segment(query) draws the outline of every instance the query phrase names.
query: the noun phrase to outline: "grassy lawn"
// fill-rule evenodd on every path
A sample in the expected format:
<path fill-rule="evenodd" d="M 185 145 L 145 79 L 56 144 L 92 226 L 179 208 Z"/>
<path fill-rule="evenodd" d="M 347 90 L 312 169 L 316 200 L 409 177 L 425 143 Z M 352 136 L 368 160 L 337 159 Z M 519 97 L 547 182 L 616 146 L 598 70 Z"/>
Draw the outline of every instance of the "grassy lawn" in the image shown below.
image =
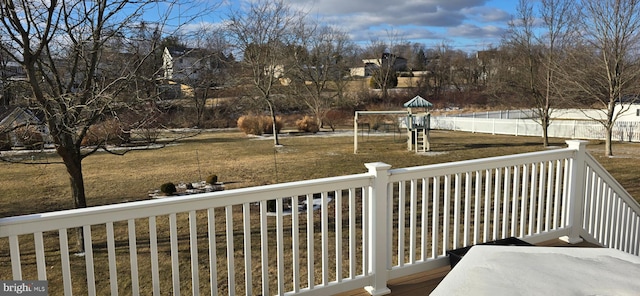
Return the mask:
<path fill-rule="evenodd" d="M 535 137 L 500 136 L 442 131 L 432 132 L 432 147 L 435 153 L 422 155 L 407 151 L 403 137 L 397 134 L 362 136 L 359 141 L 359 154 L 353 155 L 353 136 L 282 136 L 283 147 L 274 148 L 272 139 L 246 136 L 238 132 L 227 131 L 205 133 L 160 150 L 135 151 L 119 157 L 104 153 L 92 156 L 83 161 L 89 206 L 148 199 L 148 191 L 158 188 L 164 182 L 193 182 L 201 180 L 210 174 L 217 174 L 228 189 L 365 172 L 364 163 L 382 161 L 397 168 L 543 150 L 540 139 Z M 72 205 L 66 173 L 55 155 L 25 155 L 26 159 L 42 163 L 48 160 L 51 164 L 20 164 L 0 163 L 3 175 L 0 182 L 4 191 L 0 198 L 0 217 L 67 209 Z M 587 146 L 591 152 L 636 199 L 640 197 L 639 168 L 630 164 L 637 162 L 640 144 L 619 143 L 614 146 L 615 158 L 603 158 L 603 143 L 593 142 Z M 117 259 L 118 284 L 121 293 L 128 294 L 131 286 L 127 221 L 114 222 L 115 255 Z M 98 294 L 109 294 L 105 225 L 93 225 L 92 230 L 93 251 Z M 157 217 L 157 232 L 161 291 L 170 291 L 172 261 L 169 242 L 169 216 Z M 190 293 L 189 221 L 186 212 L 176 215 L 177 222 L 181 293 Z M 142 291 L 149 291 L 150 276 L 149 219 L 135 219 L 139 275 Z M 228 294 L 225 225 L 225 208 L 215 208 L 215 215 L 218 292 Z M 48 284 L 53 294 L 60 294 L 62 286 L 58 234 L 54 231 L 44 233 Z M 244 294 L 243 237 L 242 206 L 234 206 L 232 210 L 234 235 L 235 279 L 238 294 Z M 198 228 L 199 268 L 201 292 L 208 290 L 207 211 L 195 212 Z M 253 287 L 255 294 L 260 294 L 260 224 L 257 206 L 252 205 L 250 222 Z M 309 216 L 300 215 L 300 234 L 302 238 L 307 234 L 307 219 L 312 219 L 316 252 L 315 274 L 321 274 L 319 252 L 323 234 L 320 228 L 323 220 L 317 210 Z M 23 236 L 20 242 L 24 278 L 36 278 L 33 237 Z M 84 257 L 70 256 L 74 294 L 87 294 Z M 292 266 L 290 253 L 296 252 L 300 255 L 302 267 L 306 265 L 306 239 L 301 239 L 297 249 L 292 249 L 290 231 L 285 236 L 285 266 Z M 11 275 L 7 238 L 0 241 L 0 274 Z M 268 239 L 269 274 L 276 275 L 275 239 Z M 332 242 L 338 239 L 332 220 L 333 215 L 329 214 L 327 239 Z M 273 238 L 276 233 L 275 219 L 268 219 L 268 238 Z M 329 243 L 329 266 L 335 266 L 335 244 Z M 342 244 L 346 246 L 350 235 L 346 229 L 340 235 Z M 551 139 L 552 146 L 566 147 L 563 139 Z M 292 217 L 284 217 L 283 229 L 291 229 Z M 285 272 L 286 289 L 291 289 L 292 274 Z M 76 242 L 76 231 L 68 230 L 69 243 Z M 305 285 L 307 270 L 301 267 L 301 285 Z M 356 258 L 362 260 L 361 245 L 357 243 Z M 347 195 L 340 200 L 344 211 L 347 207 Z M 276 292 L 275 282 L 269 282 L 271 294 Z M 334 211 L 335 202 L 329 204 L 328 214 Z M 348 258 L 347 247 L 342 248 L 343 258 Z M 342 272 L 347 275 L 349 266 L 345 264 Z M 356 230 L 357 240 L 361 238 L 361 231 Z M 316 275 L 315 281 L 318 285 L 321 279 Z M 358 219 L 356 225 L 360 230 L 361 223 Z M 349 223 L 342 221 L 343 229 Z"/>
<path fill-rule="evenodd" d="M 88 205 L 92 206 L 147 199 L 148 192 L 158 188 L 164 182 L 193 182 L 205 179 L 208 174 L 217 174 L 228 189 L 366 172 L 363 163 L 380 161 L 388 163 L 397 168 L 543 150 L 538 137 L 519 137 L 443 131 L 432 131 L 432 151 L 443 153 L 435 155 L 420 155 L 407 151 L 403 136 L 398 134 L 385 136 L 369 135 L 365 134 L 359 138 L 359 154 L 353 154 L 353 136 L 321 137 L 282 136 L 281 141 L 284 147 L 274 148 L 272 139 L 246 136 L 239 132 L 225 131 L 204 133 L 163 149 L 130 152 L 122 157 L 100 152 L 83 160 Z M 30 160 L 51 164 L 22 164 L 0 163 L 0 188 L 4 189 L 0 197 L 0 217 L 68 209 L 73 207 L 66 171 L 55 154 L 24 156 Z M 636 199 L 640 199 L 640 184 L 636 181 L 640 173 L 640 167 L 633 165 L 640 156 L 640 143 L 614 143 L 615 158 L 602 157 L 604 144 L 594 140 L 587 146 L 590 151 Z M 566 147 L 563 139 L 551 139 L 551 146 Z"/>

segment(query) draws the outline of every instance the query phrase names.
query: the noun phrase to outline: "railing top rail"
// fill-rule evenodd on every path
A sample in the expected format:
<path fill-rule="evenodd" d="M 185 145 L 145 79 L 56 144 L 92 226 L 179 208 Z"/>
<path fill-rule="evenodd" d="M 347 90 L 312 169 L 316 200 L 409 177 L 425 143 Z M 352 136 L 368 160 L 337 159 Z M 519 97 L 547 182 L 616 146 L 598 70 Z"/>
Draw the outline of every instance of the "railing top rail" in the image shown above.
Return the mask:
<path fill-rule="evenodd" d="M 10 217 L 0 219 L 0 237 L 7 237 L 13 235 L 17 235 L 90 225 L 104 224 L 108 222 L 123 221 L 131 219 L 144 218 L 175 213 L 206 209 L 261 201 L 267 199 L 303 195 L 349 188 L 369 186 L 372 177 L 365 173 L 351 175 L 260 186 L 207 193 L 132 202 L 53 212 Z"/>
<path fill-rule="evenodd" d="M 575 149 L 563 148 L 552 150 L 524 153 L 512 155 L 492 157 L 462 161 L 404 168 L 393 169 L 389 171 L 391 172 L 390 181 L 398 181 L 407 177 L 412 178 L 417 177 L 426 178 L 450 174 L 462 173 L 490 169 L 520 165 L 545 161 L 556 160 L 570 158 L 574 157 Z"/>

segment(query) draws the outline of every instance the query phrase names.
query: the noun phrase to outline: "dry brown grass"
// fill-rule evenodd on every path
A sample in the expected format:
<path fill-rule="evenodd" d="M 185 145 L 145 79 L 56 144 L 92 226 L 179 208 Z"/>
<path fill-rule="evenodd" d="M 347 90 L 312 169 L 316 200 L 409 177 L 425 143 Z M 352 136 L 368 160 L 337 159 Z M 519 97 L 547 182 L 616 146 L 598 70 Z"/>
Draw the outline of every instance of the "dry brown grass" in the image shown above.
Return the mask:
<path fill-rule="evenodd" d="M 248 137 L 239 132 L 213 132 L 186 139 L 176 145 L 158 150 L 135 151 L 122 156 L 100 153 L 83 160 L 88 203 L 91 206 L 146 199 L 148 191 L 158 188 L 164 182 L 192 182 L 203 180 L 208 174 L 217 174 L 220 181 L 225 182 L 228 189 L 365 172 L 364 163 L 380 161 L 388 163 L 397 168 L 543 150 L 540 139 L 535 137 L 519 137 L 439 131 L 433 131 L 432 136 L 433 150 L 446 153 L 429 156 L 418 155 L 407 151 L 402 133 L 383 137 L 364 134 L 359 141 L 359 154 L 353 155 L 353 137 L 282 137 L 283 147 L 274 149 L 272 141 L 254 137 Z M 22 164 L 0 163 L 2 174 L 0 186 L 3 190 L 0 200 L 0 217 L 67 209 L 73 208 L 66 171 L 61 164 Z M 640 185 L 637 181 L 640 169 L 633 165 L 640 156 L 640 143 L 614 143 L 615 158 L 602 157 L 603 144 L 596 140 L 587 146 L 592 153 L 637 200 L 640 196 Z M 36 161 L 60 161 L 56 154 L 34 156 Z M 551 145 L 566 147 L 563 139 L 551 139 Z"/>
<path fill-rule="evenodd" d="M 395 168 L 543 150 L 540 139 L 533 137 L 498 136 L 440 131 L 433 131 L 432 136 L 433 149 L 442 154 L 426 156 L 408 152 L 401 134 L 382 136 L 365 135 L 360 138 L 359 154 L 353 155 L 353 137 L 281 137 L 284 147 L 274 149 L 272 141 L 243 135 L 239 132 L 217 132 L 205 133 L 161 150 L 137 151 L 118 157 L 106 154 L 98 154 L 85 160 L 84 168 L 89 206 L 146 199 L 148 190 L 157 188 L 164 182 L 198 181 L 210 174 L 217 174 L 229 189 L 235 188 L 365 172 L 364 163 L 380 161 L 392 164 Z M 0 198 L 0 217 L 72 208 L 67 178 L 63 166 L 57 164 L 33 165 L 1 163 L 3 177 L 0 184 L 4 191 Z M 637 163 L 639 144 L 621 143 L 613 145 L 618 157 L 602 158 L 603 143 L 594 142 L 587 147 L 596 157 L 636 199 L 640 197 L 639 168 L 630 164 Z M 126 222 L 117 222 L 115 226 L 116 248 L 120 293 L 129 294 L 130 280 L 128 235 Z M 136 226 L 139 273 L 143 291 L 150 291 L 149 221 L 145 219 L 136 219 Z M 169 240 L 168 216 L 157 217 L 160 275 L 163 294 L 171 289 L 171 255 L 168 248 Z M 108 268 L 104 226 L 93 226 L 92 230 L 95 262 L 98 282 L 98 294 L 108 293 Z M 181 293 L 189 293 L 190 264 L 187 214 L 181 213 L 178 218 L 180 277 L 184 278 Z M 219 292 L 226 294 L 226 246 L 224 209 L 216 209 L 216 216 Z M 59 292 L 62 286 L 59 267 L 60 255 L 55 232 L 45 233 L 46 257 L 51 288 Z M 209 290 L 206 221 L 207 211 L 197 211 L 201 290 Z M 241 206 L 233 207 L 236 284 L 242 287 L 244 279 Z M 21 237 L 24 278 L 35 278 L 33 237 Z M 74 294 L 86 294 L 84 257 L 72 257 Z M 258 215 L 251 215 L 252 257 L 259 263 L 260 244 Z M 9 276 L 10 270 L 7 239 L 0 241 L 0 274 Z M 270 218 L 268 229 L 270 253 L 275 251 L 275 222 Z M 314 213 L 315 241 L 316 251 L 320 245 L 320 213 Z M 260 286 L 260 264 L 253 264 L 251 273 L 256 287 Z M 302 267 L 306 264 L 306 242 L 302 236 L 299 250 Z M 292 253 L 290 232 L 285 234 L 285 253 Z M 275 274 L 276 258 L 270 255 L 270 273 Z M 306 217 L 301 215 L 301 236 L 306 230 Z M 335 257 L 334 243 L 329 243 L 330 259 Z M 564 146 L 564 140 L 552 139 L 552 145 Z M 284 229 L 289 229 L 291 218 L 284 217 Z M 69 231 L 69 242 L 75 242 L 75 231 Z M 302 285 L 306 283 L 306 270 L 301 270 Z M 39 159 L 55 161 L 57 157 L 49 155 Z M 334 242 L 335 232 L 328 234 L 330 241 Z M 291 276 L 289 268 L 285 276 L 290 280 Z M 343 232 L 344 244 L 349 233 Z M 257 207 L 252 205 L 252 213 L 257 213 Z M 271 293 L 277 292 L 272 283 Z M 342 206 L 346 210 L 346 198 Z M 334 210 L 331 202 L 329 212 Z M 316 276 L 316 284 L 321 280 Z"/>

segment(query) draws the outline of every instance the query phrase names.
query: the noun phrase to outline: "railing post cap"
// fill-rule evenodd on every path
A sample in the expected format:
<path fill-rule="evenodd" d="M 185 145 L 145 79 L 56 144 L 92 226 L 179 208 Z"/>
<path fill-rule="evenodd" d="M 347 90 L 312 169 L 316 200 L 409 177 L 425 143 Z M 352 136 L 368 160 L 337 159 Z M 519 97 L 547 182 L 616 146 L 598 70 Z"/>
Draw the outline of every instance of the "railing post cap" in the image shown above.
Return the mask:
<path fill-rule="evenodd" d="M 567 143 L 568 147 L 568 148 L 579 149 L 583 149 L 589 141 L 583 140 L 566 140 L 565 142 Z"/>
<path fill-rule="evenodd" d="M 366 162 L 365 167 L 369 169 L 369 171 L 376 171 L 387 170 L 391 168 L 392 166 L 383 162 L 374 162 L 372 163 L 367 163 Z"/>

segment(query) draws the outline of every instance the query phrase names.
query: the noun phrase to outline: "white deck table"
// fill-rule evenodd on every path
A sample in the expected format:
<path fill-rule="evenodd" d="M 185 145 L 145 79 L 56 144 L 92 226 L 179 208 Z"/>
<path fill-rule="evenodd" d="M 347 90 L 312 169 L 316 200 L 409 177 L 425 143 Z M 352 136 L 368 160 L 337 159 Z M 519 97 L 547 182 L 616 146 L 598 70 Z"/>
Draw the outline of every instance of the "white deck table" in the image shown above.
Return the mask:
<path fill-rule="evenodd" d="M 470 295 L 542 295 L 546 296 L 557 295 L 640 295 L 640 257 L 616 250 L 604 248 L 537 247 L 513 246 L 489 246 L 477 245 L 472 248 L 441 282 L 431 294 L 437 296 Z"/>

